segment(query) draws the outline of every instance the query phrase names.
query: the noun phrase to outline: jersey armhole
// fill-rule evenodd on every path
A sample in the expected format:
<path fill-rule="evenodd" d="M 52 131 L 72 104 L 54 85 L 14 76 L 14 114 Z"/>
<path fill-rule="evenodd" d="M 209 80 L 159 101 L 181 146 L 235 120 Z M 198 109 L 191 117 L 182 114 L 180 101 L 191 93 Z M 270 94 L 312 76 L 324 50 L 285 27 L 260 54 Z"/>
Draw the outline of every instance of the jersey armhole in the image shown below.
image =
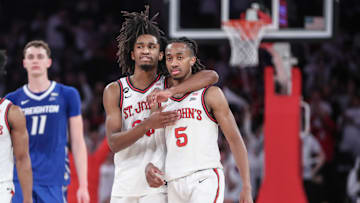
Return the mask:
<path fill-rule="evenodd" d="M 209 87 L 209 86 L 205 88 L 204 89 L 202 93 L 201 98 L 202 106 L 204 110 L 206 113 L 206 114 L 210 119 L 211 120 L 216 123 L 217 123 L 217 121 L 207 108 L 205 102 L 205 94 Z"/>
<path fill-rule="evenodd" d="M 122 109 L 123 103 L 123 87 L 121 81 L 119 80 L 121 79 L 117 80 L 117 82 L 120 88 L 120 95 L 119 104 L 119 108 Z"/>
<path fill-rule="evenodd" d="M 5 122 L 9 132 L 11 133 L 11 127 L 8 121 L 8 114 L 9 110 L 12 105 L 11 101 L 7 106 L 5 112 Z"/>

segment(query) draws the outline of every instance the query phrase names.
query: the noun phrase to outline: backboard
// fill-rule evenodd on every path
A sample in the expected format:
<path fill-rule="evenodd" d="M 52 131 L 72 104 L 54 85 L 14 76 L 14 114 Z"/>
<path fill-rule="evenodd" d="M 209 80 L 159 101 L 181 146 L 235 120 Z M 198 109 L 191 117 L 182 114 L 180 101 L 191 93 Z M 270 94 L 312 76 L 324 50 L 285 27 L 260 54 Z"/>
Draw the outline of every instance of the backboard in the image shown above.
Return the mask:
<path fill-rule="evenodd" d="M 174 38 L 184 36 L 194 39 L 204 40 L 219 39 L 227 39 L 226 33 L 222 29 L 222 23 L 230 19 L 235 19 L 240 18 L 240 14 L 250 7 L 252 2 L 257 2 L 261 4 L 260 8 L 272 18 L 272 22 L 271 29 L 267 30 L 263 38 L 266 41 L 297 40 L 312 40 L 329 39 L 333 37 L 336 25 L 336 9 L 339 3 L 338 0 L 260 0 L 256 1 L 252 0 L 200 0 L 196 1 L 192 0 L 169 0 L 169 35 Z"/>

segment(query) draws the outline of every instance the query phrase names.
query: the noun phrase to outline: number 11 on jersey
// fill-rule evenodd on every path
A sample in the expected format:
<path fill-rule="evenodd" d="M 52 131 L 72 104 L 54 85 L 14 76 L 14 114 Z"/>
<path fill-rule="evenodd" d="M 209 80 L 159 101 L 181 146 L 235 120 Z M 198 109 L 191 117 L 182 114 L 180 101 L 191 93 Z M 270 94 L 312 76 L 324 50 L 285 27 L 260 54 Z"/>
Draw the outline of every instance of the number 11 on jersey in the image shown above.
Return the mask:
<path fill-rule="evenodd" d="M 47 116 L 45 115 L 41 115 L 39 116 L 34 116 L 30 117 L 32 118 L 32 123 L 31 132 L 30 134 L 34 136 L 34 135 L 38 134 L 41 135 L 39 134 L 44 134 L 45 127 L 46 121 Z M 38 121 L 40 120 L 40 122 Z M 40 116 L 40 119 L 39 118 Z"/>

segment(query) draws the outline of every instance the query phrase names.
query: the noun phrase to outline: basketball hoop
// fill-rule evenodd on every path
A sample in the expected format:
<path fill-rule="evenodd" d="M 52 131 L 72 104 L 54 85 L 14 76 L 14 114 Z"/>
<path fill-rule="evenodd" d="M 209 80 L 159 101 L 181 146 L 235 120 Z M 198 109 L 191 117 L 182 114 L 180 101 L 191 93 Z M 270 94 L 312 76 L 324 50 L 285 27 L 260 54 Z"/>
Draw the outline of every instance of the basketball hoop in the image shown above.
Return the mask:
<path fill-rule="evenodd" d="M 232 66 L 249 67 L 258 65 L 258 49 L 266 27 L 269 23 L 265 23 L 262 19 L 254 21 L 250 20 L 239 19 L 235 20 L 230 20 L 223 23 L 223 27 L 230 41 L 231 48 L 231 52 L 230 65 Z"/>
<path fill-rule="evenodd" d="M 230 41 L 231 48 L 231 52 L 230 65 L 235 66 L 246 67 L 257 66 L 259 61 L 258 58 L 258 49 L 265 32 L 265 28 L 270 27 L 272 19 L 267 14 L 260 10 L 260 5 L 257 3 L 252 3 L 250 8 L 247 9 L 246 12 L 241 14 L 239 19 L 235 19 L 224 22 L 222 27 L 227 35 Z"/>

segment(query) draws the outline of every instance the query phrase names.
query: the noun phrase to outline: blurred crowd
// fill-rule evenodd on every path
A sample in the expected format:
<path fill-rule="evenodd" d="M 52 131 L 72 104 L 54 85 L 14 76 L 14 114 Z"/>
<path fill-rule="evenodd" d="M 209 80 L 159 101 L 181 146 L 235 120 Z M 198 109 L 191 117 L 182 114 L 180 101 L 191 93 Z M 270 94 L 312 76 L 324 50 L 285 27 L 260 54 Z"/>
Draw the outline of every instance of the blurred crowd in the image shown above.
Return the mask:
<path fill-rule="evenodd" d="M 104 112 L 102 104 L 102 95 L 105 85 L 121 76 L 116 57 L 117 45 L 116 38 L 122 22 L 121 10 L 138 11 L 144 9 L 144 3 L 150 3 L 152 12 L 161 12 L 158 21 L 161 28 L 167 32 L 168 14 L 166 0 L 142 1 L 81 0 L 71 1 L 39 1 L 22 1 L 22 6 L 10 1 L 0 4 L 0 49 L 6 49 L 9 58 L 6 77 L 0 81 L 0 95 L 4 95 L 26 83 L 26 73 L 22 66 L 23 48 L 26 42 L 35 39 L 42 39 L 48 42 L 52 51 L 53 64 L 49 71 L 51 79 L 77 88 L 81 96 L 86 141 L 90 155 L 96 153 L 104 138 Z M 356 25 L 350 26 L 347 22 L 360 23 L 351 21 L 359 16 L 360 4 L 355 0 L 341 1 L 339 12 L 339 28 L 335 37 L 330 40 L 318 42 L 292 42 L 292 53 L 298 60 L 303 79 L 303 99 L 310 104 L 311 112 L 311 129 L 309 133 L 301 136 L 303 145 L 303 170 L 304 185 L 310 202 L 353 202 L 360 194 L 360 160 L 356 161 L 360 154 L 360 56 L 360 33 Z M 200 43 L 199 47 L 201 60 L 208 68 L 216 70 L 220 77 L 218 85 L 222 88 L 233 112 L 248 149 L 254 198 L 256 197 L 263 178 L 263 168 L 264 154 L 263 145 L 264 89 L 263 74 L 265 65 L 271 64 L 271 57 L 266 50 L 260 50 L 260 66 L 253 68 L 238 69 L 229 65 L 230 45 L 225 41 L 221 43 Z M 236 168 L 235 162 L 222 134 L 219 141 L 227 184 L 225 199 L 227 203 L 236 202 L 241 188 L 241 179 Z M 108 202 L 111 189 L 113 173 L 112 153 L 99 166 L 98 203 Z M 198 10 L 215 20 L 216 15 L 212 15 L 211 8 L 218 6 L 209 0 L 197 0 Z M 210 21 L 205 19 L 199 19 L 199 24 Z M 201 9 L 203 5 L 211 6 L 206 9 Z M 238 5 L 240 11 L 242 5 Z"/>

